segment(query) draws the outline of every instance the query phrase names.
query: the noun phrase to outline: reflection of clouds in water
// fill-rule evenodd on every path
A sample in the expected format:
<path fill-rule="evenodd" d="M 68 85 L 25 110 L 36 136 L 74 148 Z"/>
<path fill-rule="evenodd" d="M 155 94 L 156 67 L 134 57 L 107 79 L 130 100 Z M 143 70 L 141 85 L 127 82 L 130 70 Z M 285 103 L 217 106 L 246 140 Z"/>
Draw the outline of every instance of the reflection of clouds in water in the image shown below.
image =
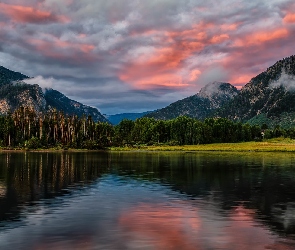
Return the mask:
<path fill-rule="evenodd" d="M 241 250 L 248 249 L 255 250 L 266 249 L 294 249 L 294 242 L 285 242 L 271 234 L 263 225 L 254 220 L 255 211 L 239 206 L 227 216 L 221 216 L 211 204 L 202 204 L 206 206 L 197 208 L 193 207 L 189 203 L 184 206 L 178 206 L 172 207 L 165 204 L 141 204 L 122 214 L 119 220 L 119 224 L 127 233 L 129 244 L 133 245 L 139 242 L 143 239 L 156 249 L 222 249 L 233 250 L 237 249 Z"/>
<path fill-rule="evenodd" d="M 190 211 L 175 207 L 170 207 L 165 204 L 143 204 L 136 207 L 130 211 L 126 211 L 119 219 L 119 223 L 123 230 L 129 232 L 128 237 L 131 242 L 135 242 L 139 239 L 146 239 L 146 241 L 156 249 L 179 249 L 195 249 L 195 244 L 198 242 L 193 242 L 194 237 L 190 237 L 190 235 L 197 235 L 200 228 L 200 222 L 196 211 Z"/>

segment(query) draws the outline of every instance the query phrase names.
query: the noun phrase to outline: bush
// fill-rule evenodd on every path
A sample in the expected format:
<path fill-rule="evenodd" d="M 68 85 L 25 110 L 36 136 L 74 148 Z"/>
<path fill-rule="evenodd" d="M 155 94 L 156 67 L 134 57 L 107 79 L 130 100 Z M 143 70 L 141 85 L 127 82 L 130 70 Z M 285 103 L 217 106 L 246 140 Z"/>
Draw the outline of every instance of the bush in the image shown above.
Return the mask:
<path fill-rule="evenodd" d="M 172 140 L 167 143 L 169 146 L 178 146 L 181 144 L 179 142 L 175 140 Z"/>
<path fill-rule="evenodd" d="M 98 149 L 102 149 L 103 147 L 103 146 L 99 144 L 95 141 L 89 140 L 87 140 L 83 142 L 82 147 L 82 148 L 92 150 Z"/>
<path fill-rule="evenodd" d="M 32 138 L 26 141 L 25 143 L 25 147 L 29 149 L 37 149 L 41 147 L 41 140 L 40 142 L 39 138 L 35 137 L 32 137 Z"/>

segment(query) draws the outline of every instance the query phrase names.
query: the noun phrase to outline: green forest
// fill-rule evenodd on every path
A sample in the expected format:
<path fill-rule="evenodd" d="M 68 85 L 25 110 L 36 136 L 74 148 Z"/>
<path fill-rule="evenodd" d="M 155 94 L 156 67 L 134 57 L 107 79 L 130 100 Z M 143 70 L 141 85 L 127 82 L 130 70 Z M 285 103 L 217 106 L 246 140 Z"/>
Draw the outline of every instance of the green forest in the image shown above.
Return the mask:
<path fill-rule="evenodd" d="M 94 122 L 90 116 L 86 117 L 68 116 L 54 110 L 48 112 L 44 115 L 38 114 L 32 109 L 20 107 L 14 113 L 0 116 L 0 145 L 2 149 L 16 148 L 37 149 L 57 148 L 60 149 L 100 149 L 111 147 L 146 145 L 191 145 L 215 143 L 243 142 L 266 139 L 283 136 L 291 138 L 295 138 L 295 128 L 283 129 L 278 126 L 272 129 L 268 129 L 266 125 L 261 126 L 240 123 L 223 118 L 207 118 L 203 122 L 189 117 L 183 116 L 170 120 L 156 120 L 153 118 L 142 117 L 134 121 L 125 119 L 115 126 L 105 122 Z"/>

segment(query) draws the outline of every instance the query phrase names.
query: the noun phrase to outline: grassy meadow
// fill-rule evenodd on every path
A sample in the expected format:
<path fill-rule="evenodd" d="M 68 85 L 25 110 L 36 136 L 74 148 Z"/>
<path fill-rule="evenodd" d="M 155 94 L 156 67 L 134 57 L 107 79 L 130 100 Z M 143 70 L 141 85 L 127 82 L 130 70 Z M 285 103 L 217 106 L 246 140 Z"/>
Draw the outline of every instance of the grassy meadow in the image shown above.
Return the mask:
<path fill-rule="evenodd" d="M 275 138 L 258 142 L 250 141 L 252 142 L 230 143 L 216 143 L 210 144 L 190 145 L 176 146 L 162 145 L 152 146 L 140 145 L 132 147 L 113 147 L 109 150 L 116 151 L 134 151 L 132 150 L 141 151 L 217 151 L 240 152 L 295 152 L 295 139 L 283 138 L 279 138 Z"/>

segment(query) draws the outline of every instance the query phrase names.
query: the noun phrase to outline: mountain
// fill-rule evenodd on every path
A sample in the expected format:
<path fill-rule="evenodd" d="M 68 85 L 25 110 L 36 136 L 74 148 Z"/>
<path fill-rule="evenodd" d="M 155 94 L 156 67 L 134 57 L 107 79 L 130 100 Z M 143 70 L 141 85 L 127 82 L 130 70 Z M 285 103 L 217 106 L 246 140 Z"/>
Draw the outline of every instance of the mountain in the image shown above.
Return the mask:
<path fill-rule="evenodd" d="M 0 66 L 0 86 L 7 84 L 13 81 L 22 80 L 29 78 L 29 77 L 18 72 L 15 72 L 8 69 L 2 66 Z"/>
<path fill-rule="evenodd" d="M 120 123 L 123 119 L 135 120 L 144 116 L 150 113 L 150 111 L 146 111 L 148 112 L 136 113 L 124 113 L 112 115 L 108 115 L 106 116 L 109 121 L 114 125 L 116 125 Z"/>
<path fill-rule="evenodd" d="M 94 121 L 108 122 L 108 120 L 95 108 L 88 106 L 82 104 L 76 101 L 70 99 L 58 91 L 52 89 L 48 89 L 43 92 L 42 88 L 39 85 L 35 84 L 34 85 L 28 84 L 23 81 L 29 77 L 17 72 L 11 71 L 3 67 L 0 67 L 0 113 L 4 114 L 6 113 L 13 112 L 21 106 L 26 107 L 30 107 L 34 109 L 37 113 L 42 113 L 52 109 L 56 109 L 57 111 L 61 111 L 69 115 L 76 115 L 80 117 L 84 115 L 87 116 L 91 115 Z"/>
<path fill-rule="evenodd" d="M 13 82 L 5 84 L 0 86 L 0 113 L 3 114 L 13 112 L 21 106 L 25 107 L 31 107 L 38 113 L 45 112 L 46 106 L 46 101 L 44 97 L 44 94 L 41 88 L 37 85 L 30 85 L 25 83 L 21 81 L 16 81 L 18 82 Z"/>
<path fill-rule="evenodd" d="M 259 124 L 264 123 L 271 125 L 278 125 L 276 124 L 287 126 L 287 124 L 295 124 L 295 56 L 293 55 L 277 62 L 266 70 L 255 77 L 241 89 L 238 95 L 234 97 L 231 101 L 217 111 L 216 116 L 226 117 L 227 118 L 244 122 L 249 121 L 249 123 Z"/>
<path fill-rule="evenodd" d="M 224 105 L 235 97 L 238 93 L 238 91 L 235 87 L 228 83 L 218 82 L 214 82 L 208 84 L 200 90 L 200 92 L 194 95 L 181 100 L 175 102 L 164 108 L 157 110 L 146 115 L 146 117 L 152 117 L 156 119 L 160 119 L 164 120 L 176 118 L 176 117 L 186 115 L 201 120 L 207 117 L 218 108 L 222 107 Z"/>
<path fill-rule="evenodd" d="M 82 104 L 76 101 L 70 99 L 58 91 L 56 90 L 50 89 L 46 89 L 45 91 L 46 109 L 49 109 L 54 108 L 65 113 L 65 114 L 72 115 L 76 115 L 80 117 L 84 115 L 91 116 L 94 121 L 108 122 L 108 120 L 95 108 L 88 106 Z"/>

